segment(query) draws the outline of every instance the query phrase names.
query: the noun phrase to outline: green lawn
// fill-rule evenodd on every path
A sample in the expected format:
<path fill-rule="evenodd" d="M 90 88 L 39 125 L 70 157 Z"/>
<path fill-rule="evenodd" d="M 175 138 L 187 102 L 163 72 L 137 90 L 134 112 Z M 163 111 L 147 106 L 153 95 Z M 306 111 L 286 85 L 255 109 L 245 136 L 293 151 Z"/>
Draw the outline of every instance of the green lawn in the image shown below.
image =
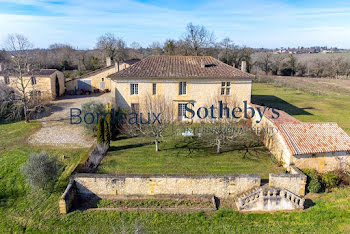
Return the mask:
<path fill-rule="evenodd" d="M 265 147 L 258 147 L 250 151 L 244 158 L 245 150 L 241 149 L 237 149 L 219 154 L 215 153 L 213 147 L 200 146 L 198 142 L 190 142 L 190 140 L 179 140 L 168 139 L 160 144 L 160 151 L 155 153 L 155 145 L 151 144 L 152 140 L 139 137 L 136 138 L 123 139 L 111 142 L 111 149 L 103 160 L 99 168 L 98 173 L 119 174 L 127 173 L 146 174 L 225 174 L 254 173 L 259 174 L 264 178 L 268 178 L 268 174 L 282 172 L 282 168 L 277 166 L 273 161 L 269 153 Z M 192 149 L 191 152 L 188 148 Z"/>
<path fill-rule="evenodd" d="M 128 233 L 137 231 L 145 233 L 282 233 L 350 233 L 350 188 L 341 188 L 328 194 L 309 194 L 307 198 L 312 199 L 313 205 L 309 208 L 300 212 L 252 213 L 243 214 L 230 210 L 220 210 L 216 212 L 204 214 L 200 212 L 185 214 L 178 213 L 134 212 L 129 213 L 109 212 L 91 212 L 75 211 L 67 215 L 58 215 L 58 200 L 68 182 L 68 176 L 86 150 L 82 149 L 63 149 L 27 146 L 25 139 L 34 131 L 40 127 L 38 123 L 26 124 L 19 122 L 8 124 L 0 124 L 0 233 L 117 233 L 124 232 Z M 127 151 L 136 152 L 143 149 L 149 160 L 140 160 L 127 158 L 114 165 L 118 170 L 126 171 L 131 168 L 126 163 L 132 163 L 140 171 L 147 171 L 147 168 L 157 168 L 160 172 L 169 167 L 169 173 L 175 173 L 180 170 L 195 174 L 201 172 L 203 166 L 208 173 L 225 173 L 232 170 L 242 171 L 246 170 L 243 161 L 255 160 L 251 154 L 249 159 L 241 159 L 242 151 L 228 152 L 219 155 L 209 154 L 200 157 L 200 151 L 194 151 L 191 155 L 184 151 L 177 156 L 171 149 L 171 143 L 162 143 L 159 155 L 153 158 L 148 156 L 153 155 L 154 145 L 143 145 L 136 147 L 141 141 L 134 142 L 135 139 L 126 139 L 119 142 L 113 142 L 113 151 L 109 154 L 123 154 Z M 349 132 L 349 99 L 344 96 L 315 96 L 302 92 L 271 87 L 265 84 L 254 84 L 254 95 L 272 95 L 286 102 L 279 102 L 291 112 L 296 113 L 295 117 L 304 121 L 335 121 Z M 68 158 L 62 160 L 66 166 L 53 193 L 32 193 L 20 171 L 20 167 L 27 159 L 30 152 L 45 150 L 60 157 L 65 154 Z M 235 164 L 225 163 L 216 159 L 221 157 Z M 121 145 L 134 145 L 134 147 L 122 150 Z M 300 108 L 311 107 L 316 109 L 303 109 L 312 115 L 305 114 Z M 170 154 L 166 160 L 159 157 L 166 154 Z M 99 169 L 109 168 L 107 164 Z M 256 166 L 259 171 L 264 166 Z M 196 168 L 196 171 L 189 171 L 190 168 Z"/>
<path fill-rule="evenodd" d="M 301 121 L 308 122 L 335 122 L 349 134 L 350 134 L 350 95 L 340 92 L 336 94 L 330 93 L 327 95 L 314 95 L 294 89 L 288 89 L 274 86 L 270 84 L 260 83 L 254 83 L 252 94 L 253 92 L 252 102 L 258 104 L 264 103 L 266 106 L 275 107 L 285 111 Z"/>

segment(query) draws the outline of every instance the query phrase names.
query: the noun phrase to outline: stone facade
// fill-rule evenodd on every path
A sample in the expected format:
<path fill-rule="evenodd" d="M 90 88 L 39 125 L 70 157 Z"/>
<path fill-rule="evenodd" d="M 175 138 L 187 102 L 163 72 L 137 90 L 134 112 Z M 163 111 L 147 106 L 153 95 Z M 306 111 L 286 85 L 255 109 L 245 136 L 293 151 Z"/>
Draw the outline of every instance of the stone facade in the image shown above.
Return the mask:
<path fill-rule="evenodd" d="M 78 90 L 78 80 L 85 81 L 90 81 L 91 85 L 92 91 L 97 90 L 102 91 L 107 90 L 111 90 L 111 81 L 109 77 L 108 79 L 108 76 L 126 68 L 131 66 L 125 63 L 119 64 L 119 69 L 118 67 L 118 63 L 117 63 L 114 65 L 97 70 L 76 78 L 67 82 L 66 83 L 66 87 L 67 91 L 73 91 Z"/>
<path fill-rule="evenodd" d="M 129 110 L 132 103 L 139 104 L 141 109 L 142 102 L 148 97 L 153 98 L 162 97 L 173 106 L 173 115 L 176 119 L 178 116 L 178 104 L 191 102 L 195 103 L 193 108 L 195 111 L 200 107 L 208 107 L 212 105 L 218 106 L 218 100 L 221 100 L 230 107 L 243 106 L 243 101 L 251 102 L 251 94 L 252 80 L 222 79 L 224 80 L 204 79 L 144 79 L 128 78 L 126 79 L 120 78 L 111 82 L 111 94 L 113 107 L 117 109 L 119 108 Z M 221 95 L 221 82 L 231 82 L 231 90 L 230 95 Z M 179 82 L 186 82 L 186 95 L 179 95 Z M 138 95 L 131 95 L 130 90 L 130 84 L 138 84 Z M 156 84 L 156 94 L 153 96 L 153 84 Z M 192 119 L 195 120 L 199 120 L 198 115 Z"/>
<path fill-rule="evenodd" d="M 52 98 L 56 98 L 56 77 L 58 78 L 60 90 L 59 91 L 59 96 L 63 95 L 65 92 L 65 78 L 63 73 L 59 71 L 54 71 L 51 75 L 43 76 L 35 76 L 37 75 L 29 76 L 23 76 L 24 84 L 28 84 L 26 91 L 28 92 L 28 96 L 31 92 L 39 91 L 41 96 L 44 97 Z M 9 78 L 9 86 L 16 89 L 18 86 L 18 78 L 15 76 L 10 75 L 8 78 Z M 0 76 L 0 80 L 5 83 L 5 76 L 1 75 Z M 35 83 L 33 85 L 32 81 L 32 77 L 36 78 L 35 79 Z"/>
<path fill-rule="evenodd" d="M 226 198 L 231 197 L 260 185 L 261 179 L 259 175 L 250 174 L 232 175 L 202 175 L 198 176 L 180 175 L 154 175 L 150 176 L 136 175 L 112 175 L 90 174 L 77 174 L 74 178 L 78 195 L 83 197 L 96 196 L 103 198 L 106 197 L 136 195 L 142 196 L 157 195 L 214 195 L 221 198 Z"/>
<path fill-rule="evenodd" d="M 350 162 L 350 153 L 346 151 L 341 151 L 339 152 L 330 152 L 311 154 L 295 155 L 292 159 L 293 163 L 299 168 L 312 168 L 322 173 L 326 172 L 331 171 L 347 168 Z"/>

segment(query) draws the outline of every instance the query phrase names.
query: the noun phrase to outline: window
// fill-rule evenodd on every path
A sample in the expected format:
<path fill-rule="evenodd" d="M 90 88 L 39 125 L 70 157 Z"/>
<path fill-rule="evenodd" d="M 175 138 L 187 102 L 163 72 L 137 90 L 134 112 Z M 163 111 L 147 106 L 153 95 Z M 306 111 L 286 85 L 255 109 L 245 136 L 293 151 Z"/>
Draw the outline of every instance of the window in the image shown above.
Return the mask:
<path fill-rule="evenodd" d="M 104 80 L 104 78 L 102 78 L 102 83 Z"/>
<path fill-rule="evenodd" d="M 221 95 L 224 95 L 225 93 L 225 88 L 221 88 Z"/>
<path fill-rule="evenodd" d="M 36 84 L 36 78 L 35 77 L 31 77 L 31 84 L 34 85 Z"/>
<path fill-rule="evenodd" d="M 10 84 L 10 80 L 8 76 L 4 76 L 4 80 L 5 84 Z"/>
<path fill-rule="evenodd" d="M 131 103 L 131 109 L 132 113 L 139 113 L 139 103 Z"/>
<path fill-rule="evenodd" d="M 153 83 L 152 86 L 152 94 L 155 95 L 156 95 L 156 83 Z"/>
<path fill-rule="evenodd" d="M 230 95 L 230 89 L 231 83 L 229 82 L 222 82 L 221 85 L 221 92 L 220 90 L 221 95 L 226 95 L 224 94 L 229 95 Z"/>
<path fill-rule="evenodd" d="M 138 84 L 130 84 L 130 94 L 133 95 L 137 95 L 138 93 Z"/>
<path fill-rule="evenodd" d="M 179 95 L 186 95 L 187 91 L 186 93 L 186 82 L 180 82 L 179 85 Z"/>
<path fill-rule="evenodd" d="M 186 104 L 184 103 L 179 103 L 178 106 L 178 119 L 181 120 L 186 119 L 186 108 L 185 110 Z"/>

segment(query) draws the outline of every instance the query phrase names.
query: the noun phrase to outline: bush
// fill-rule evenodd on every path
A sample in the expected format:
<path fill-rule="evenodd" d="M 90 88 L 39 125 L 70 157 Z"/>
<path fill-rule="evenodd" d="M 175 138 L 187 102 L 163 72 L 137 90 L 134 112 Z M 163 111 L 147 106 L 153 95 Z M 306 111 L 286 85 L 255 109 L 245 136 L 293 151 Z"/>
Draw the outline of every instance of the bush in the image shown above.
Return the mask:
<path fill-rule="evenodd" d="M 324 173 L 326 174 L 322 174 L 321 179 L 323 185 L 326 190 L 327 191 L 328 191 L 332 188 L 336 187 L 338 185 L 339 181 L 339 179 L 337 175 L 333 173 Z"/>
<path fill-rule="evenodd" d="M 310 192 L 314 193 L 318 193 L 321 189 L 321 184 L 319 180 L 319 176 L 316 170 L 314 169 L 303 169 L 302 171 L 307 177 L 307 190 Z"/>
<path fill-rule="evenodd" d="M 318 193 L 321 189 L 321 184 L 318 180 L 314 179 L 313 179 L 308 183 L 307 187 L 308 191 L 314 193 Z"/>
<path fill-rule="evenodd" d="M 94 117 L 90 116 L 92 115 L 87 115 L 86 117 L 86 121 L 84 121 L 82 122 L 86 130 L 90 133 L 95 135 L 97 130 L 97 125 L 98 119 L 95 119 L 96 117 L 99 113 L 104 114 L 105 112 L 105 107 L 102 103 L 94 101 L 92 101 L 83 104 L 81 110 L 82 108 L 82 112 L 81 117 L 84 118 L 85 114 L 88 113 L 92 113 Z M 87 121 L 88 123 L 93 122 L 92 124 L 86 124 Z"/>
<path fill-rule="evenodd" d="M 40 189 L 38 188 L 45 189 L 52 188 L 57 179 L 60 170 L 63 166 L 61 162 L 60 163 L 56 157 L 51 157 L 45 152 L 40 153 L 32 153 L 29 158 L 26 164 L 22 167 L 22 171 L 26 178 L 29 184 L 35 189 Z"/>

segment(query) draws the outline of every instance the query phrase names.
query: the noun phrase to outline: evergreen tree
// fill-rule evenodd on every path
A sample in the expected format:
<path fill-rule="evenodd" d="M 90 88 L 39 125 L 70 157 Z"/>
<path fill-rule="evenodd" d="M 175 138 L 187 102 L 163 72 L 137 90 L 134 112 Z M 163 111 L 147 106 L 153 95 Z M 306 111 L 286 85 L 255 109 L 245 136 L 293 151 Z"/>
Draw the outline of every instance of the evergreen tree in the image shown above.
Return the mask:
<path fill-rule="evenodd" d="M 111 116 L 112 115 L 108 114 L 107 113 L 106 118 L 104 122 L 104 142 L 108 143 L 109 144 L 110 144 L 111 136 Z"/>
<path fill-rule="evenodd" d="M 104 121 L 105 123 L 104 118 L 103 116 L 100 116 L 98 120 L 97 133 L 97 142 L 98 144 L 103 143 L 105 142 L 104 135 L 104 124 L 105 126 Z"/>

